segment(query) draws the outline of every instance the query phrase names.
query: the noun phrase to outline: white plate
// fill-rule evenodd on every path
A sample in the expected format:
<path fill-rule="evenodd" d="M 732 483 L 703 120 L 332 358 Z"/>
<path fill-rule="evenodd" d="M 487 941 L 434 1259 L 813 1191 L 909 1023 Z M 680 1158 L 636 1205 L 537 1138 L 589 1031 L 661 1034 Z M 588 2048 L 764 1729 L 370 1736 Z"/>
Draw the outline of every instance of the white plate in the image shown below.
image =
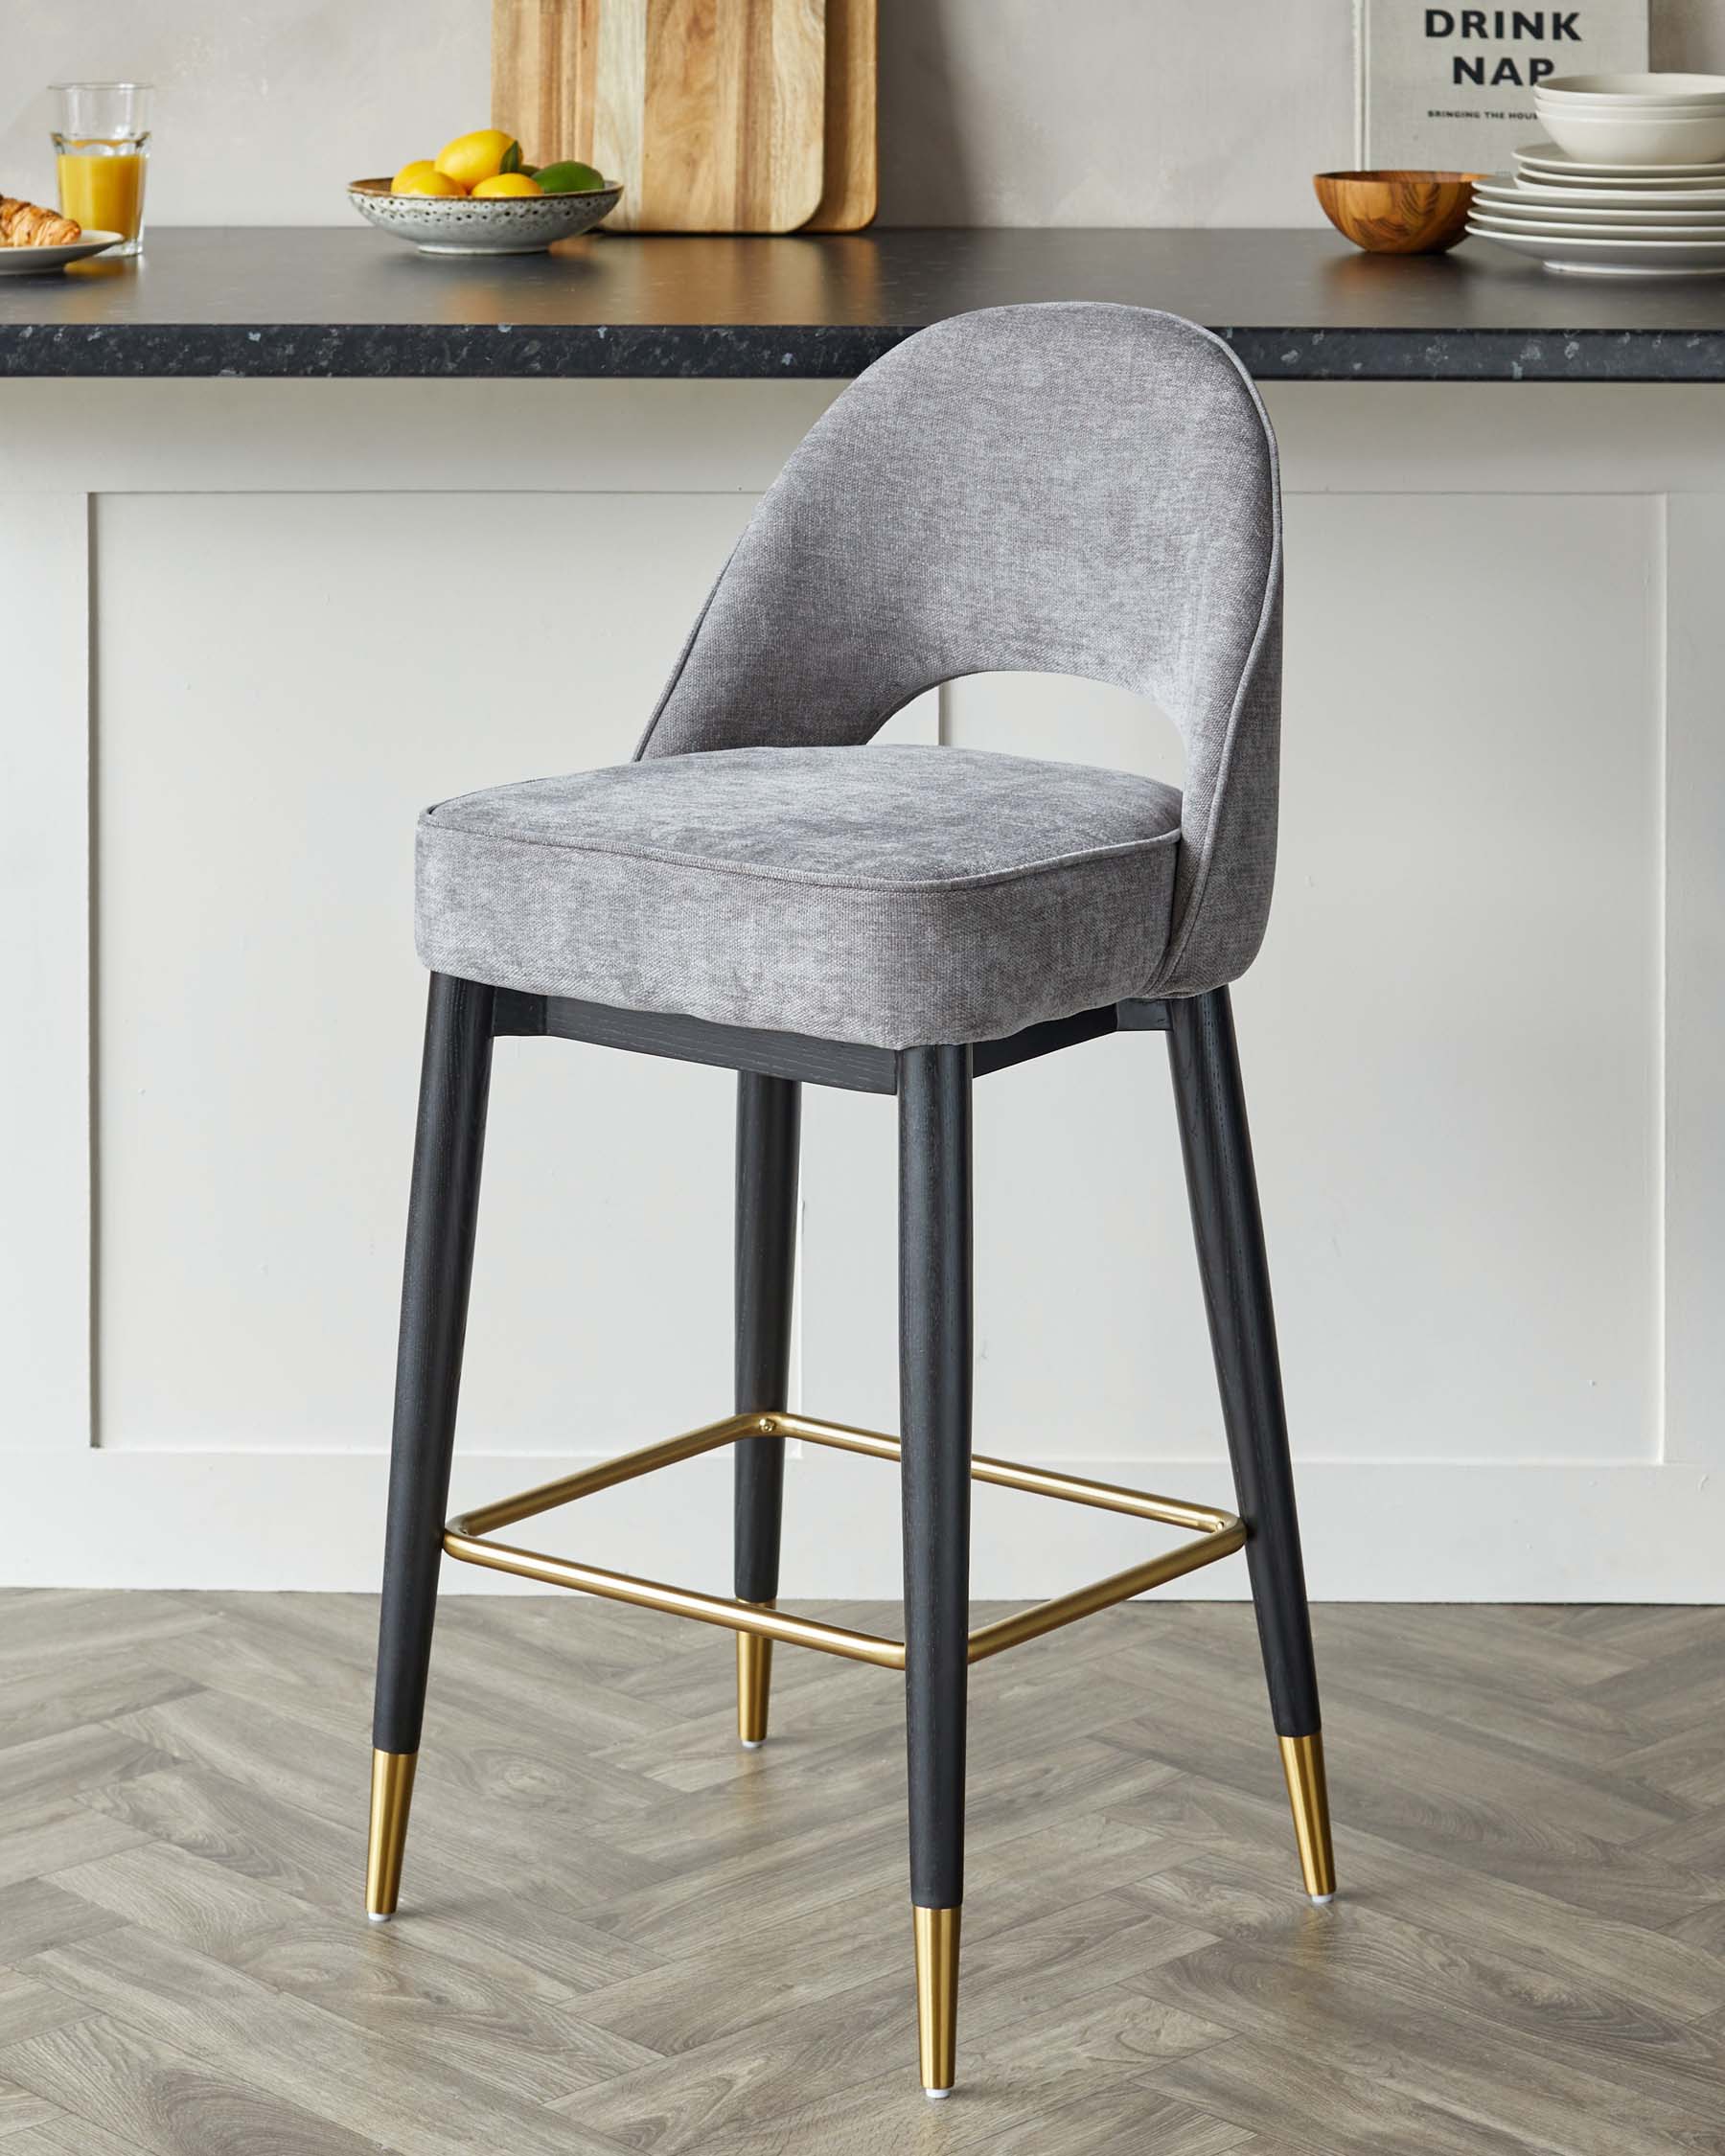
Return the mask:
<path fill-rule="evenodd" d="M 27 247 L 0 247 L 0 275 L 18 275 L 58 270 L 69 264 L 90 257 L 120 241 L 125 236 L 117 232 L 86 229 L 79 241 L 65 244 Z"/>
<path fill-rule="evenodd" d="M 1690 209 L 1665 205 L 1629 208 L 1594 204 L 1552 203 L 1524 195 L 1486 194 L 1476 188 L 1473 206 L 1476 213 L 1507 219 L 1567 225 L 1598 225 L 1627 232 L 1664 225 L 1697 233 L 1725 232 L 1725 203 L 1711 209 Z"/>
<path fill-rule="evenodd" d="M 1725 180 L 1725 161 L 1680 163 L 1601 163 L 1572 157 L 1549 141 L 1541 141 L 1517 148 L 1513 153 L 1518 167 L 1529 167 L 1577 177 L 1613 179 L 1644 178 L 1678 180 L 1693 176 L 1710 176 Z"/>
<path fill-rule="evenodd" d="M 1675 179 L 1653 178 L 1631 172 L 1610 177 L 1583 177 L 1524 166 L 1514 175 L 1521 183 L 1560 190 L 1573 198 L 1590 198 L 1603 193 L 1627 191 L 1645 197 L 1667 197 L 1706 196 L 1725 191 L 1725 167 Z"/>
<path fill-rule="evenodd" d="M 1603 214 L 1704 217 L 1725 213 L 1725 187 L 1693 190 L 1684 193 L 1632 187 L 1586 189 L 1541 185 L 1531 181 L 1492 180 L 1475 183 L 1475 199 L 1503 201 L 1511 200 L 1588 216 Z"/>
<path fill-rule="evenodd" d="M 1502 233 L 1527 233 L 1549 238 L 1625 241 L 1632 244 L 1676 241 L 1703 247 L 1716 247 L 1725 256 L 1725 220 L 1715 225 L 1711 231 L 1697 232 L 1690 228 L 1659 226 L 1627 228 L 1606 224 L 1559 223 L 1535 218 L 1501 217 L 1489 212 L 1475 212 L 1470 218 L 1470 228 L 1495 236 Z"/>
<path fill-rule="evenodd" d="M 1611 276 L 1676 277 L 1725 276 L 1725 241 L 1708 242 L 1622 239 L 1590 239 L 1485 229 L 1470 218 L 1467 232 L 1506 249 L 1540 260 L 1546 267 L 1565 273 Z"/>
<path fill-rule="evenodd" d="M 1524 203 L 1476 196 L 1472 209 L 1478 214 L 1517 222 L 1531 221 L 1565 226 L 1602 226 L 1614 231 L 1634 232 L 1664 226 L 1703 236 L 1725 231 L 1725 210 L 1691 213 L 1633 211 L 1612 208 L 1577 209 L 1536 202 Z"/>

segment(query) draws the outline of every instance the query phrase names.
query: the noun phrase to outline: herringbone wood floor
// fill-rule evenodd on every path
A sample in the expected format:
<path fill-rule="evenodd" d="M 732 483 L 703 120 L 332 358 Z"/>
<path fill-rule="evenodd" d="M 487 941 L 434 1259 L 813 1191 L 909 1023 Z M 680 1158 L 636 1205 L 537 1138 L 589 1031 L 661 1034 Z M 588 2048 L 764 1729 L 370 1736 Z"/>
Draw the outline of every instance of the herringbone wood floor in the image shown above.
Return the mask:
<path fill-rule="evenodd" d="M 937 2109 L 918 2094 L 910 2007 L 899 1686 L 887 1674 L 779 1649 L 773 1743 L 753 1755 L 734 1747 L 728 1637 L 570 1597 L 445 1602 L 400 1922 L 374 1931 L 359 1915 L 373 1603 L 354 1596 L 0 1594 L 0 2156 L 737 2156 L 1131 2155 L 1657 2156 L 1725 2149 L 1725 1610 L 1333 1607 L 1317 1613 L 1343 1896 L 1327 1913 L 1302 1899 L 1248 1612 L 1235 1606 L 1134 1605 L 981 1666 L 975 1677 L 959 2095 Z"/>

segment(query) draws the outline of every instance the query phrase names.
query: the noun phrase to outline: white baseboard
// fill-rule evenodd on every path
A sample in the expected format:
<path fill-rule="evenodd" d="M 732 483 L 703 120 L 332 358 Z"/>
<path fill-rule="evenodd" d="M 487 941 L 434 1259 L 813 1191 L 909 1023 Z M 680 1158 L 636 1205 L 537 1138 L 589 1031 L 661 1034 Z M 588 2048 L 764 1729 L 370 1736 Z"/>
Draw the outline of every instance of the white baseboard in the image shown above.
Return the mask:
<path fill-rule="evenodd" d="M 1310 1463 L 1299 1469 L 1309 1586 L 1315 1599 L 1711 1602 L 1725 1600 L 1725 1499 L 1706 1468 L 1672 1465 Z M 386 1468 L 382 1455 L 98 1452 L 4 1455 L 10 1528 L 0 1571 L 7 1585 L 370 1591 L 378 1582 Z M 717 1455 L 513 1530 L 518 1542 L 664 1579 L 728 1592 L 729 1466 Z M 785 1597 L 894 1597 L 899 1591 L 897 1478 L 888 1468 L 829 1457 L 791 1462 L 786 1509 Z M 1146 1528 L 1114 1516 L 986 1490 L 977 1500 L 972 1592 L 979 1598 L 1038 1597 L 1122 1567 L 1146 1553 Z M 1171 1495 L 1228 1502 L 1228 1478 L 1216 1463 L 1062 1460 L 1076 1474 L 1157 1486 Z M 575 1471 L 582 1459 L 492 1456 L 459 1463 L 452 1502 L 468 1505 Z M 1196 1598 L 1239 1598 L 1247 1590 L 1238 1558 L 1160 1592 Z M 449 1591 L 518 1591 L 496 1575 L 451 1564 L 444 1573 Z"/>

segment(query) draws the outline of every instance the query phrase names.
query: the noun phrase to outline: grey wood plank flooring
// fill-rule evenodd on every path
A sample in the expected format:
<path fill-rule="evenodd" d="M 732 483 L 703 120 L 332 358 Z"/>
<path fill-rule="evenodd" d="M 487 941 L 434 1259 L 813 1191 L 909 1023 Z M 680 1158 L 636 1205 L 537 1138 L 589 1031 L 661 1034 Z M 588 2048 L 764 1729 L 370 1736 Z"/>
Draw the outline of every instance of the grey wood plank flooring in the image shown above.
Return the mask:
<path fill-rule="evenodd" d="M 1725 2156 L 1725 1609 L 1344 1607 L 1316 1612 L 1342 1898 L 1318 1912 L 1301 1895 L 1250 1612 L 1236 1605 L 1135 1604 L 978 1669 L 974 1680 L 959 2095 L 935 2108 L 916 2089 L 903 1811 L 902 1690 L 889 1675 L 780 1649 L 771 1744 L 752 1755 L 735 1746 L 729 1639 L 651 1614 L 567 1597 L 448 1599 L 442 1614 L 400 1922 L 375 1931 L 360 1915 L 374 1603 L 366 1597 L 14 1592 L 0 1595 L 0 2156 Z M 838 1620 L 890 1631 L 895 1611 L 846 1604 Z"/>

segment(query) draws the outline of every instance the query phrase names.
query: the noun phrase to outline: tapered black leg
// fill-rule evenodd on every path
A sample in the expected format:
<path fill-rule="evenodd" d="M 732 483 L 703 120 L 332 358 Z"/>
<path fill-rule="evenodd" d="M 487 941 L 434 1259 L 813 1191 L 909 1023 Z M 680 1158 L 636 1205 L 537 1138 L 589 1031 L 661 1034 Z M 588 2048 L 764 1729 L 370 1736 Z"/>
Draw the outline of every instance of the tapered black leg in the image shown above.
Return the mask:
<path fill-rule="evenodd" d="M 1171 1067 L 1198 1255 L 1240 1514 L 1248 1528 L 1248 1566 L 1276 1728 L 1280 1739 L 1308 1891 L 1325 1900 L 1334 1891 L 1316 1675 L 1268 1267 L 1230 998 L 1226 989 L 1168 1003 Z"/>
<path fill-rule="evenodd" d="M 735 1239 L 735 1407 L 739 1413 L 782 1409 L 788 1405 L 801 1089 L 798 1082 L 743 1072 L 738 1079 Z M 782 1504 L 784 1439 L 752 1436 L 735 1446 L 734 1537 L 734 1594 L 739 1600 L 770 1605 L 777 1596 Z M 767 1736 L 772 1642 L 737 1633 L 739 1738 L 751 1749 Z"/>
<path fill-rule="evenodd" d="M 972 1057 L 968 1046 L 903 1050 L 899 1059 L 900 1143 L 900 1352 L 910 1869 L 917 1955 L 920 2050 L 924 2090 L 941 2096 L 954 2084 L 959 1906 L 962 1900 L 967 1685 L 972 1358 Z"/>
<path fill-rule="evenodd" d="M 435 973 L 430 982 L 404 1264 L 375 1710 L 373 1797 L 367 1888 L 367 1912 L 378 1920 L 394 1913 L 426 1695 L 472 1269 L 491 1064 L 494 990 Z"/>

